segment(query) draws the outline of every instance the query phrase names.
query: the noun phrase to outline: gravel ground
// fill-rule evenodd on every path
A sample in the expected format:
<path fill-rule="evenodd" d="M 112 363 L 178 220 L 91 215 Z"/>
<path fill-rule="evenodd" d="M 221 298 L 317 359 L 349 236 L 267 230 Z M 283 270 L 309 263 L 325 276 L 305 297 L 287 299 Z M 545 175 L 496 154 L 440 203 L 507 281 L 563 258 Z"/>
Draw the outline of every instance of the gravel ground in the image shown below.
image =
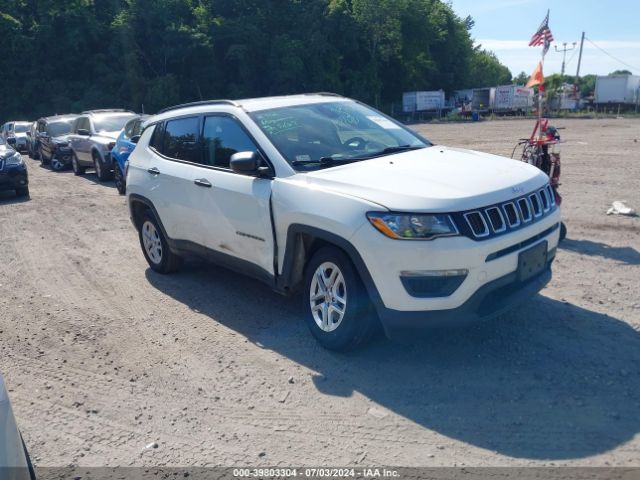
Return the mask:
<path fill-rule="evenodd" d="M 0 265 L 0 369 L 8 384 L 16 416 L 37 466 L 218 465 L 382 465 L 417 466 L 598 465 L 640 466 L 640 219 L 604 215 L 613 200 L 623 200 L 640 209 L 640 120 L 556 120 L 566 143 L 563 147 L 564 216 L 570 233 L 558 254 L 552 283 L 538 296 L 506 317 L 463 329 L 433 332 L 414 343 L 395 343 L 379 338 L 367 349 L 341 356 L 317 347 L 300 318 L 299 300 L 280 297 L 259 283 L 216 267 L 191 262 L 177 275 L 159 276 L 147 268 L 125 205 L 112 184 L 100 185 L 92 173 L 78 179 L 71 172 L 53 173 L 29 158 L 32 200 L 19 202 L 10 195 L 0 196 L 0 238 L 3 259 Z M 530 134 L 532 121 L 508 120 L 470 124 L 427 125 L 416 127 L 435 142 L 509 155 L 516 139 Z"/>

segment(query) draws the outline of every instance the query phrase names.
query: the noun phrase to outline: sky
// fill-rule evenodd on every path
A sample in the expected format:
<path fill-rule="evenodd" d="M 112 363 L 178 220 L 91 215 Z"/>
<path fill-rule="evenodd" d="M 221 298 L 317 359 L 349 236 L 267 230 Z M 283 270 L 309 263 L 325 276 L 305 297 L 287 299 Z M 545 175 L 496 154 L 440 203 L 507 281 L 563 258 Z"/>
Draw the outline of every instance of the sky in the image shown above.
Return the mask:
<path fill-rule="evenodd" d="M 570 49 L 576 41 L 575 50 L 567 51 L 565 74 L 576 75 L 581 34 L 586 32 L 580 74 L 594 74 L 605 75 L 616 70 L 625 69 L 640 76 L 640 0 L 557 0 L 553 2 L 545 0 L 450 0 L 453 9 L 462 19 L 470 14 L 476 23 L 471 32 L 476 43 L 495 53 L 501 62 L 509 68 L 514 76 L 523 71 L 530 75 L 540 58 L 542 47 L 528 47 L 529 41 L 550 9 L 549 25 L 555 40 L 545 58 L 544 74 L 561 73 L 563 53 L 554 51 L 556 46 L 561 49 L 566 41 Z"/>

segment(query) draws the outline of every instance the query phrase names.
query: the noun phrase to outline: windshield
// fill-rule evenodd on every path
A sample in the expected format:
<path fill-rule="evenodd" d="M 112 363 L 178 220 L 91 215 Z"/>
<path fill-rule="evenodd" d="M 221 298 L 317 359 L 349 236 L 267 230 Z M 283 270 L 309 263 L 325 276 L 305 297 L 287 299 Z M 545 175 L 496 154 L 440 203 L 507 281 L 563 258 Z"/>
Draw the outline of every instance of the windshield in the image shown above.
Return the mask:
<path fill-rule="evenodd" d="M 47 128 L 50 136 L 54 137 L 64 135 L 70 133 L 71 129 L 71 121 L 66 122 L 58 122 L 50 123 Z"/>
<path fill-rule="evenodd" d="M 96 132 L 107 131 L 107 132 L 118 131 L 122 130 L 127 122 L 137 115 L 134 114 L 126 114 L 128 115 L 109 116 L 103 117 L 99 117 L 94 120 L 94 126 Z"/>
<path fill-rule="evenodd" d="M 15 124 L 14 131 L 17 133 L 24 133 L 28 131 L 30 127 L 30 125 L 29 123 L 25 123 L 23 124 Z"/>
<path fill-rule="evenodd" d="M 5 143 L 5 141 L 3 137 L 1 135 L 0 138 L 0 145 L 4 145 Z"/>
<path fill-rule="evenodd" d="M 358 103 L 341 101 L 328 103 L 310 104 L 259 111 L 251 114 L 253 119 L 287 161 L 296 169 L 305 171 L 372 158 L 405 150 L 424 148 L 432 144 L 383 114 Z"/>

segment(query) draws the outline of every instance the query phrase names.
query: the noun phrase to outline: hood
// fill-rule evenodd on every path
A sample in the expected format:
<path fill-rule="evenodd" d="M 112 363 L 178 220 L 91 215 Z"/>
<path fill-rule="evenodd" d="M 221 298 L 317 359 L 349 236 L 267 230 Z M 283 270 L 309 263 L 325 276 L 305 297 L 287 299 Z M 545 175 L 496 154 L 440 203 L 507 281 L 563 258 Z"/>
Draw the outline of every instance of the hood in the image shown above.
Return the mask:
<path fill-rule="evenodd" d="M 468 210 L 508 200 L 542 187 L 548 182 L 548 177 L 538 169 L 523 162 L 489 154 L 468 150 L 438 146 L 434 146 L 423 149 L 410 151 L 345 165 L 306 174 L 302 180 L 308 183 L 374 202 L 393 211 L 428 212 L 451 212 Z"/>
<path fill-rule="evenodd" d="M 27 136 L 26 132 L 17 132 L 13 135 L 17 138 L 26 138 Z"/>
<path fill-rule="evenodd" d="M 16 151 L 16 150 L 5 144 L 0 144 L 0 159 L 2 159 L 15 155 Z"/>
<path fill-rule="evenodd" d="M 115 140 L 116 139 L 117 139 L 121 131 L 122 130 L 117 130 L 119 131 L 101 131 L 96 133 L 97 136 L 99 136 Z"/>
<path fill-rule="evenodd" d="M 54 137 L 52 138 L 52 142 L 58 144 L 68 144 L 69 141 L 68 134 L 65 134 L 65 135 Z"/>

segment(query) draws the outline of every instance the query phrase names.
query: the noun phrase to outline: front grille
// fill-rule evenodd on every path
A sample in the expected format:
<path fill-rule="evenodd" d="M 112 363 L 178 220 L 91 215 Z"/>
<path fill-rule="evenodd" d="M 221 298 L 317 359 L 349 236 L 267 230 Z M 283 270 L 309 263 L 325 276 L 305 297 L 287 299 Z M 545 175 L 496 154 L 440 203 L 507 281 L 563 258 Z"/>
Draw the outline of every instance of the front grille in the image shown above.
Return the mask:
<path fill-rule="evenodd" d="M 481 208 L 477 210 L 452 215 L 460 226 L 461 233 L 473 239 L 486 239 L 524 227 L 543 218 L 552 212 L 556 206 L 552 188 L 548 185 L 543 188 L 506 202 Z"/>
<path fill-rule="evenodd" d="M 483 215 L 479 212 L 471 212 L 464 215 L 474 235 L 479 238 L 488 236 L 490 233 L 488 226 L 484 219 Z"/>

